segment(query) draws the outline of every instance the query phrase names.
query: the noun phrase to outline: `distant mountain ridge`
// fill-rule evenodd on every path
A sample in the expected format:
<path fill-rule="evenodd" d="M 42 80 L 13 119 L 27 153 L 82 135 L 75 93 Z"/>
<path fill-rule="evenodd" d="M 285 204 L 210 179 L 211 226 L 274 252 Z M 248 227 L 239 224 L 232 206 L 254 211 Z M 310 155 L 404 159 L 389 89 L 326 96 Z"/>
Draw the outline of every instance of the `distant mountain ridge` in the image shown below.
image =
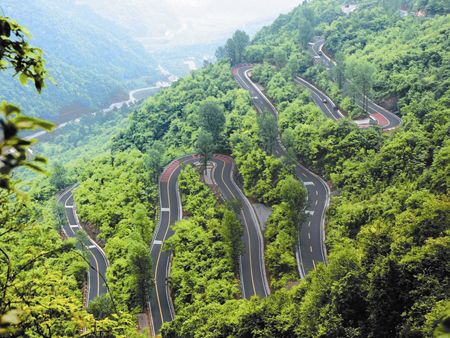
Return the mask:
<path fill-rule="evenodd" d="M 109 105 L 109 98 L 119 91 L 127 89 L 125 84 L 133 79 L 143 76 L 156 77 L 155 69 L 157 64 L 141 45 L 132 39 L 123 28 L 111 21 L 96 15 L 89 7 L 77 5 L 69 1 L 43 0 L 25 0 L 21 1 L 5 0 L 1 5 L 5 16 L 9 16 L 29 29 L 33 35 L 31 45 L 41 48 L 48 62 L 47 69 L 57 84 L 56 88 L 50 81 L 46 82 L 48 87 L 40 96 L 29 86 L 23 87 L 15 80 L 12 85 L 10 78 L 11 74 L 1 74 L 0 83 L 4 89 L 2 98 L 19 105 L 29 114 L 55 121 L 61 108 L 76 103 L 84 105 L 88 111 Z"/>

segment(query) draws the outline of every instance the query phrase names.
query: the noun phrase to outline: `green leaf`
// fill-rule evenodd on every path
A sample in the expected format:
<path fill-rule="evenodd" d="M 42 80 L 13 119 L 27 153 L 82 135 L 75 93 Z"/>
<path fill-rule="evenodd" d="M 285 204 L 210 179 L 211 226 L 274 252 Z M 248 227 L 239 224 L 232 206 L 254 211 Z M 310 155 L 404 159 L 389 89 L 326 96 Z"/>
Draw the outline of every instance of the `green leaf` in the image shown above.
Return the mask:
<path fill-rule="evenodd" d="M 29 78 L 28 78 L 26 74 L 22 72 L 19 76 L 19 79 L 21 83 L 23 86 L 27 84 Z"/>
<path fill-rule="evenodd" d="M 18 114 L 22 113 L 21 112 L 20 108 L 17 106 L 10 104 L 9 104 L 4 100 L 3 100 L 1 105 L 0 106 L 0 111 L 1 111 L 6 115 L 4 116 L 8 116 L 15 113 Z"/>

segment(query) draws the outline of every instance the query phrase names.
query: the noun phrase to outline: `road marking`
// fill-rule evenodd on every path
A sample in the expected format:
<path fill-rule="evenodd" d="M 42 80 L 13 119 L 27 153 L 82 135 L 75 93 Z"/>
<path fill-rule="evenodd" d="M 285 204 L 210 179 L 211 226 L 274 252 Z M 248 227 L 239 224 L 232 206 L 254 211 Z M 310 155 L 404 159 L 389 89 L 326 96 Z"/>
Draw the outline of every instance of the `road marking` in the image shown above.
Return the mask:
<path fill-rule="evenodd" d="M 306 209 L 305 214 L 314 215 L 314 211 L 307 210 Z"/>
<path fill-rule="evenodd" d="M 161 212 L 165 212 L 168 211 L 166 212 L 170 211 L 170 208 L 161 208 Z"/>
<path fill-rule="evenodd" d="M 315 262 L 316 261 L 312 260 L 315 271 L 316 271 L 316 267 Z"/>
<path fill-rule="evenodd" d="M 308 233 L 308 238 L 311 239 L 310 233 Z"/>
<path fill-rule="evenodd" d="M 162 245 L 163 243 L 163 241 L 161 240 L 156 240 L 155 239 L 154 244 L 158 245 Z"/>
<path fill-rule="evenodd" d="M 72 208 L 73 210 L 73 206 L 65 206 L 65 208 Z"/>
<path fill-rule="evenodd" d="M 318 191 L 316 189 L 316 195 L 318 195 Z"/>
<path fill-rule="evenodd" d="M 301 174 L 305 177 L 306 177 L 308 176 L 304 173 Z"/>
<path fill-rule="evenodd" d="M 71 229 L 72 228 L 78 227 L 78 225 L 70 225 Z"/>
<path fill-rule="evenodd" d="M 312 247 L 311 245 L 310 247 L 310 251 L 313 252 Z"/>
<path fill-rule="evenodd" d="M 320 59 L 321 57 L 317 55 L 318 56 L 314 56 L 315 59 Z"/>
<path fill-rule="evenodd" d="M 99 297 L 100 293 L 99 294 L 100 288 L 100 275 L 98 261 L 96 257 L 90 249 L 83 243 L 84 246 L 86 246 L 94 259 L 96 264 L 97 280 L 97 297 Z M 71 193 L 71 194 L 64 204 L 65 208 L 69 207 L 67 205 L 68 200 L 73 196 L 73 193 Z M 78 225 L 70 225 L 71 230 L 74 236 L 75 236 L 75 232 L 73 230 L 74 227 L 78 227 Z M 66 211 L 66 217 L 69 224 L 70 224 L 67 212 L 67 209 Z"/>
<path fill-rule="evenodd" d="M 246 231 L 247 229 L 247 235 L 249 240 L 248 245 L 249 243 L 248 253 L 249 251 L 250 269 L 251 278 L 253 289 L 253 294 L 256 295 L 256 290 L 254 281 L 253 270 L 252 258 L 251 251 L 251 247 L 250 234 L 245 214 L 242 210 L 242 215 L 244 220 Z M 225 166 L 225 162 L 223 168 L 222 166 L 221 178 L 227 189 L 233 198 L 236 198 L 226 183 L 224 179 L 224 171 L 226 164 Z M 222 159 L 218 159 L 220 160 L 224 162 Z"/>
<path fill-rule="evenodd" d="M 318 200 L 316 200 L 315 205 L 317 205 L 318 204 Z"/>
<path fill-rule="evenodd" d="M 157 282 L 157 273 L 160 259 L 162 251 L 162 245 L 159 251 L 157 261 L 155 267 L 155 274 L 154 278 L 155 282 L 155 292 L 157 297 L 157 301 L 160 312 L 161 320 L 162 324 L 164 324 L 164 316 L 163 316 L 161 304 Z M 168 202 L 170 208 L 171 200 L 170 202 L 169 183 L 170 181 L 174 172 L 175 172 L 179 165 L 179 161 L 175 161 L 178 162 L 171 172 L 170 175 L 167 180 L 168 184 L 167 183 L 167 188 Z M 163 237 L 163 241 L 165 239 L 167 234 L 170 227 L 171 218 L 171 214 L 169 212 L 168 225 L 166 231 Z"/>
<path fill-rule="evenodd" d="M 278 150 L 275 150 L 277 154 L 279 154 Z"/>
<path fill-rule="evenodd" d="M 311 225 L 311 221 L 309 221 L 308 226 L 309 228 Z"/>
<path fill-rule="evenodd" d="M 304 185 L 307 185 L 305 186 L 309 185 L 313 185 L 314 187 L 314 183 L 312 182 L 304 182 Z"/>
<path fill-rule="evenodd" d="M 96 248 L 96 246 L 95 245 L 91 245 L 87 247 L 91 249 Z"/>
<path fill-rule="evenodd" d="M 262 100 L 261 102 L 260 102 L 262 106 L 263 104 Z"/>

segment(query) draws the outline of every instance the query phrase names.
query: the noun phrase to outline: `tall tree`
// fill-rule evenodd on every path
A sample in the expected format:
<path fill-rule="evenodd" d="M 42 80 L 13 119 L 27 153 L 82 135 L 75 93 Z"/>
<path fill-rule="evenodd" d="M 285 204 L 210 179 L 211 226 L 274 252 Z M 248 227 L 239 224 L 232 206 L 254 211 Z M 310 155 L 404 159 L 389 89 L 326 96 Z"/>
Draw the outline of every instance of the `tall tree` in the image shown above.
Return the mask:
<path fill-rule="evenodd" d="M 225 52 L 227 57 L 228 57 L 231 64 L 239 62 L 237 60 L 236 45 L 235 41 L 231 38 L 229 38 L 226 43 L 224 47 Z"/>
<path fill-rule="evenodd" d="M 142 310 L 144 311 L 147 309 L 147 305 L 151 297 L 151 290 L 154 283 L 153 274 L 152 272 L 153 264 L 149 249 L 138 236 L 135 236 L 129 248 L 127 259 L 131 267 L 133 285 L 137 299 L 137 303 L 140 304 Z"/>
<path fill-rule="evenodd" d="M 225 48 L 223 46 L 219 46 L 216 50 L 215 55 L 218 61 L 219 60 L 220 60 L 226 57 L 227 55 Z"/>
<path fill-rule="evenodd" d="M 244 32 L 245 31 L 237 30 L 233 35 L 233 39 L 235 46 L 235 48 L 236 62 L 240 62 L 244 53 L 246 47 L 249 45 L 250 41 L 249 35 Z"/>
<path fill-rule="evenodd" d="M 213 138 L 211 134 L 212 133 L 206 132 L 208 131 L 201 130 L 198 135 L 197 143 L 196 144 L 196 148 L 198 153 L 201 157 L 201 161 L 204 167 L 205 173 L 206 171 L 206 166 L 208 161 L 211 157 L 212 156 L 214 147 L 213 142 Z"/>
<path fill-rule="evenodd" d="M 274 145 L 278 135 L 278 126 L 276 117 L 266 109 L 264 109 L 261 114 L 257 117 L 257 121 L 259 130 L 258 133 L 261 139 L 266 152 L 272 153 L 272 149 Z"/>
<path fill-rule="evenodd" d="M 214 141 L 216 142 L 219 140 L 221 132 L 224 130 L 225 124 L 226 119 L 222 108 L 215 102 L 211 101 L 205 101 L 200 107 L 198 111 L 198 117 L 197 122 L 198 126 L 209 132 L 212 136 Z"/>
<path fill-rule="evenodd" d="M 244 230 L 241 224 L 237 218 L 235 212 L 226 210 L 224 214 L 222 221 L 222 235 L 227 246 L 228 246 L 227 253 L 230 259 L 233 263 L 236 274 L 239 270 L 239 257 L 243 254 L 245 246 L 242 242 L 241 238 Z"/>
<path fill-rule="evenodd" d="M 374 77 L 374 72 L 375 70 L 373 65 L 368 62 L 362 61 L 364 62 L 353 63 L 349 65 L 348 70 L 349 76 L 354 84 L 358 89 L 362 96 L 363 110 L 367 113 L 367 109 L 368 97 L 372 89 Z"/>

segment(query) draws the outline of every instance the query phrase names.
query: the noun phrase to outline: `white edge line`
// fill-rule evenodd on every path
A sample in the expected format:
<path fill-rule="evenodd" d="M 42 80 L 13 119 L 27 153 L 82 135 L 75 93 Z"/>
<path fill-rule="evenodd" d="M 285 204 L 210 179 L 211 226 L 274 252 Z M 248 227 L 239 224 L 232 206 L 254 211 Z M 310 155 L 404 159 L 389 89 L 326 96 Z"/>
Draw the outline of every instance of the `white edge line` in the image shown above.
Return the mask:
<path fill-rule="evenodd" d="M 240 255 L 239 258 L 239 269 L 241 285 L 242 293 L 243 298 L 246 299 L 245 295 L 245 291 L 243 278 L 242 263 L 242 255 Z M 214 184 L 219 190 L 220 192 L 219 186 L 218 186 L 214 176 L 217 164 L 211 159 L 211 161 L 209 161 L 213 163 L 213 168 L 211 172 L 211 177 Z M 215 157 L 214 160 L 217 160 Z"/>
<path fill-rule="evenodd" d="M 327 258 L 327 254 L 325 244 L 325 212 L 329 205 L 330 201 L 330 191 L 328 186 L 320 177 L 303 166 L 297 162 L 297 165 L 304 169 L 306 171 L 319 180 L 324 187 L 326 192 L 326 195 L 324 207 L 322 211 L 322 217 L 321 215 L 322 221 L 322 234 L 321 238 L 322 244 L 322 254 L 325 264 L 328 264 Z M 247 72 L 246 70 L 245 75 L 250 82 L 257 90 L 267 101 L 274 110 L 278 117 L 278 113 L 276 109 L 272 104 L 259 90 L 248 77 L 247 74 L 248 70 Z M 301 259 L 301 254 L 300 257 Z"/>
<path fill-rule="evenodd" d="M 259 248 L 260 254 L 260 259 L 259 259 L 261 275 L 263 282 L 264 289 L 266 298 L 270 293 L 270 288 L 269 288 L 267 276 L 265 268 L 264 244 L 262 233 L 253 208 L 244 194 L 241 190 L 236 184 L 233 178 L 233 170 L 235 166 L 235 163 L 233 159 L 232 165 L 232 169 L 230 172 L 230 178 L 232 183 L 237 190 L 243 200 L 244 200 L 250 211 L 255 228 L 258 235 Z"/>

